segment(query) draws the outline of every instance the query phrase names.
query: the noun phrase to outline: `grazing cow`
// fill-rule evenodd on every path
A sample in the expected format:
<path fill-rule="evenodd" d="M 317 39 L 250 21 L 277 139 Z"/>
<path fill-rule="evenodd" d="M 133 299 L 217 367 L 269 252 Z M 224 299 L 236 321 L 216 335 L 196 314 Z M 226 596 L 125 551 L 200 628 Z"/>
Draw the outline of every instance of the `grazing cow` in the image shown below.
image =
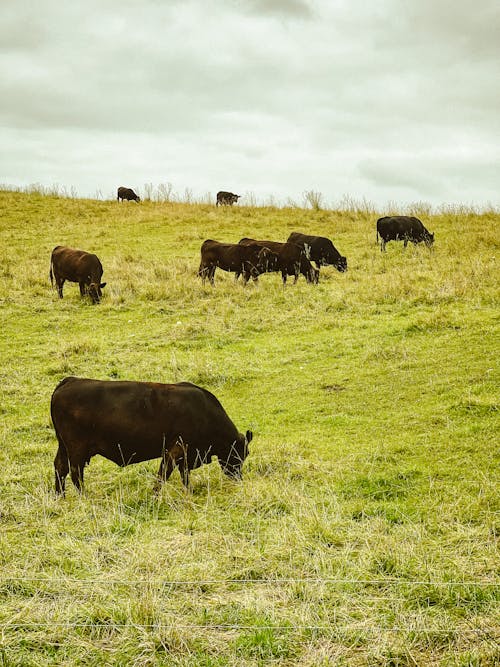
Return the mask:
<path fill-rule="evenodd" d="M 216 268 L 235 273 L 237 278 L 243 273 L 244 284 L 251 277 L 256 281 L 259 274 L 268 270 L 268 266 L 273 266 L 277 261 L 276 255 L 272 251 L 257 244 L 250 244 L 245 246 L 238 244 L 222 243 L 212 240 L 205 240 L 201 247 L 201 260 L 198 274 L 204 283 L 207 277 L 213 286 Z"/>
<path fill-rule="evenodd" d="M 280 271 L 282 275 L 283 284 L 286 284 L 287 276 L 294 276 L 294 284 L 296 283 L 300 274 L 304 275 L 307 282 L 317 284 L 319 279 L 319 270 L 314 268 L 306 256 L 305 249 L 296 244 L 288 242 L 284 243 L 273 241 L 243 238 L 238 242 L 243 245 L 256 244 L 268 248 L 277 255 L 277 261 L 269 265 L 265 272 L 276 272 Z"/>
<path fill-rule="evenodd" d="M 381 239 L 381 251 L 385 251 L 385 247 L 386 243 L 392 240 L 403 240 L 405 249 L 409 240 L 415 244 L 423 241 L 428 247 L 432 246 L 434 242 L 434 234 L 429 232 L 418 218 L 407 216 L 388 216 L 377 219 L 377 244 L 379 241 L 379 235 Z"/>
<path fill-rule="evenodd" d="M 179 467 L 184 485 L 189 489 L 189 472 L 205 463 L 210 463 L 212 456 L 216 455 L 224 473 L 235 479 L 241 479 L 241 467 L 248 453 L 248 444 L 252 439 L 252 431 L 240 434 L 216 397 L 208 391 L 191 383 L 165 384 L 149 382 L 109 381 L 68 377 L 60 382 L 53 392 L 51 403 L 51 416 L 59 446 L 54 462 L 56 494 L 64 494 L 66 477 L 69 471 L 76 489 L 81 490 L 83 484 L 84 468 L 93 456 L 98 454 L 121 466 L 161 457 L 156 490 L 169 478 L 174 468 Z"/>
<path fill-rule="evenodd" d="M 56 246 L 52 251 L 49 275 L 52 286 L 55 281 L 58 292 L 60 298 L 63 298 L 63 285 L 66 280 L 79 283 L 80 291 L 81 296 L 89 295 L 93 303 L 99 303 L 102 294 L 101 290 L 105 287 L 106 283 L 101 283 L 103 271 L 102 265 L 98 257 L 85 251 L 62 246 Z"/>
<path fill-rule="evenodd" d="M 117 191 L 117 201 L 123 200 L 140 202 L 140 198 L 133 190 L 133 189 L 120 186 Z"/>
<path fill-rule="evenodd" d="M 347 271 L 347 259 L 341 255 L 334 246 L 331 240 L 325 237 L 304 234 L 296 232 L 292 232 L 286 241 L 299 245 L 305 249 L 307 258 L 311 261 L 314 261 L 318 269 L 322 266 L 329 265 L 333 265 L 339 272 L 343 272 Z"/>
<path fill-rule="evenodd" d="M 238 201 L 241 196 L 234 194 L 230 192 L 223 191 L 219 191 L 216 196 L 216 206 L 223 205 L 232 205 Z"/>

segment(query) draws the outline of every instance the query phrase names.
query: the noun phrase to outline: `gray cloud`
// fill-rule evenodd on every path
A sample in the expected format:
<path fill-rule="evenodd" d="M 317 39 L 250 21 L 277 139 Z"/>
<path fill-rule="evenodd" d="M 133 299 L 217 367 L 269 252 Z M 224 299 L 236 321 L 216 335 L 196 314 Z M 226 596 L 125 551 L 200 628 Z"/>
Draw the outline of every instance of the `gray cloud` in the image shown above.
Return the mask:
<path fill-rule="evenodd" d="M 80 192 L 88 193 L 117 178 L 128 185 L 169 180 L 200 191 L 220 189 L 230 174 L 236 189 L 296 198 L 305 188 L 321 189 L 329 200 L 345 192 L 383 202 L 387 199 L 428 199 L 435 202 L 459 200 L 465 191 L 468 199 L 483 200 L 494 198 L 491 174 L 498 176 L 498 93 L 495 85 L 498 54 L 494 30 L 498 4 L 485 0 L 473 9 L 468 3 L 444 0 L 401 3 L 393 0 L 367 5 L 362 1 L 241 0 L 138 3 L 90 0 L 84 5 L 43 0 L 38 9 L 26 10 L 9 0 L 0 5 L 0 97 L 0 123 L 5 137 L 0 181 L 25 183 L 49 178 L 65 183 L 65 175 Z"/>
<path fill-rule="evenodd" d="M 247 0 L 246 4 L 248 4 L 249 9 L 257 14 L 264 14 L 275 15 L 281 17 L 287 17 L 310 18 L 313 14 L 311 3 L 304 0 Z"/>

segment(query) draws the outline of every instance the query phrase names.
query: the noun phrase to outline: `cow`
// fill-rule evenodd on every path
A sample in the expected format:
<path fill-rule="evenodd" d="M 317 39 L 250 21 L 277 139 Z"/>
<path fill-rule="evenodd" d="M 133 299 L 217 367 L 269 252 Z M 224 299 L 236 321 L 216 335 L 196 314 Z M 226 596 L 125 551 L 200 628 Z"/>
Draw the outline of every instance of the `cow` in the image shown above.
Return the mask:
<path fill-rule="evenodd" d="M 319 279 L 319 270 L 314 267 L 307 258 L 304 249 L 296 244 L 288 242 L 284 243 L 273 241 L 244 238 L 239 241 L 240 245 L 257 244 L 274 252 L 277 256 L 277 261 L 268 266 L 266 272 L 281 272 L 284 286 L 287 280 L 287 276 L 294 276 L 294 284 L 296 283 L 300 274 L 304 275 L 307 282 L 317 284 Z"/>
<path fill-rule="evenodd" d="M 216 196 L 216 206 L 223 205 L 228 205 L 232 206 L 235 202 L 236 203 L 241 196 L 230 192 L 223 191 L 219 191 Z"/>
<path fill-rule="evenodd" d="M 163 482 L 168 480 L 174 468 L 178 466 L 184 486 L 190 488 L 189 474 L 191 470 L 211 461 L 212 456 L 216 456 L 223 471 L 230 478 L 241 480 L 241 467 L 248 453 L 248 445 L 254 435 L 249 429 L 244 436 L 239 432 L 216 397 L 205 389 L 188 382 L 173 384 L 130 381 L 111 381 L 72 377 L 66 377 L 57 386 L 52 394 L 50 411 L 59 447 L 54 460 L 56 495 L 65 495 L 65 478 L 70 472 L 72 481 L 78 492 L 83 488 L 84 468 L 94 455 L 100 455 L 122 467 L 127 465 L 157 458 L 161 459 L 155 491 L 160 491 Z"/>
<path fill-rule="evenodd" d="M 244 245 L 228 243 L 221 243 L 207 238 L 201 246 L 201 260 L 198 275 L 204 283 L 207 278 L 214 285 L 214 276 L 216 268 L 235 273 L 236 280 L 242 274 L 245 285 L 250 277 L 256 282 L 259 274 L 267 271 L 269 266 L 274 266 L 277 262 L 277 257 L 272 251 L 257 244 Z"/>
<path fill-rule="evenodd" d="M 377 245 L 379 242 L 379 235 L 381 239 L 381 251 L 385 251 L 386 243 L 392 240 L 403 240 L 405 249 L 409 240 L 415 244 L 423 242 L 429 247 L 433 245 L 434 241 L 434 234 L 429 232 L 418 218 L 410 216 L 386 216 L 377 219 Z"/>
<path fill-rule="evenodd" d="M 117 192 L 117 201 L 123 200 L 139 202 L 141 201 L 139 196 L 130 188 L 119 186 Z"/>
<path fill-rule="evenodd" d="M 331 240 L 325 237 L 304 234 L 297 232 L 292 232 L 287 239 L 288 242 L 294 243 L 304 248 L 307 258 L 315 263 L 318 269 L 322 266 L 329 265 L 333 265 L 339 272 L 343 272 L 347 271 L 347 261 L 346 257 L 341 256 L 333 244 Z"/>
<path fill-rule="evenodd" d="M 56 246 L 52 251 L 49 275 L 52 287 L 55 281 L 59 297 L 63 299 L 63 285 L 66 280 L 79 283 L 80 293 L 82 297 L 88 294 L 94 304 L 99 303 L 102 294 L 101 290 L 105 287 L 106 283 L 101 283 L 103 271 L 102 264 L 97 256 L 88 252 L 63 246 Z"/>

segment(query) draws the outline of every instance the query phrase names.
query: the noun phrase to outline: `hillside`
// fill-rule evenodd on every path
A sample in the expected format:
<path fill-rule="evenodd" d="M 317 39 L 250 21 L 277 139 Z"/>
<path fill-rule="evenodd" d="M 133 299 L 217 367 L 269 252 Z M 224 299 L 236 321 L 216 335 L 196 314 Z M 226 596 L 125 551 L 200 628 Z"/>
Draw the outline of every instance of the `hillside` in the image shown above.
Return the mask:
<path fill-rule="evenodd" d="M 389 243 L 384 255 L 375 242 L 376 212 L 261 208 L 146 202 L 124 204 L 0 191 L 0 351 L 2 383 L 0 467 L 1 494 L 0 663 L 8 665 L 180 665 L 205 666 L 296 665 L 498 665 L 500 641 L 498 547 L 499 532 L 498 365 L 498 249 L 500 213 L 450 209 L 420 217 L 436 237 L 435 248 Z M 86 492 L 80 498 L 69 480 L 66 499 L 55 499 L 53 463 L 57 445 L 49 414 L 50 397 L 57 383 L 66 375 L 165 382 L 191 381 L 215 393 L 240 431 L 255 432 L 240 484 L 224 478 L 216 461 L 192 472 L 193 494 L 186 494 L 176 471 L 158 498 L 152 494 L 158 460 L 121 469 L 97 456 L 86 471 Z M 232 276 L 217 270 L 214 288 L 197 278 L 200 245 L 206 237 L 235 243 L 244 236 L 285 241 L 292 230 L 328 236 L 349 262 L 346 274 L 322 267 L 319 285 L 282 283 L 279 274 L 261 276 L 258 285 L 235 283 Z M 66 283 L 61 301 L 48 281 L 50 253 L 59 244 L 96 252 L 104 266 L 104 299 L 96 307 L 80 297 L 77 284 Z"/>

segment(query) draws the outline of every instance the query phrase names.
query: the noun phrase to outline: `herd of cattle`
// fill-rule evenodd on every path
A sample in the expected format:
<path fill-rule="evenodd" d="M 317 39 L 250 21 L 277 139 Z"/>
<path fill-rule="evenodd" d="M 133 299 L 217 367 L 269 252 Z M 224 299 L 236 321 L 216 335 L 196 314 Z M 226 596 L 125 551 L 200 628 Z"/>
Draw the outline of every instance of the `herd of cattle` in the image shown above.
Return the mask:
<path fill-rule="evenodd" d="M 175 384 L 123 381 L 104 381 L 72 377 L 67 377 L 60 382 L 52 394 L 51 415 L 59 446 L 54 462 L 56 494 L 64 494 L 67 473 L 79 491 L 83 483 L 84 468 L 92 457 L 99 454 L 121 466 L 157 458 L 161 459 L 155 491 L 169 478 L 174 468 L 178 467 L 185 486 L 189 488 L 189 472 L 217 456 L 223 472 L 231 478 L 241 479 L 241 467 L 247 455 L 253 432 L 239 433 L 216 397 L 207 390 L 187 382 Z M 291 276 L 304 275 L 308 283 L 318 283 L 320 266 L 332 265 L 340 272 L 347 271 L 347 261 L 328 238 L 292 232 L 285 243 L 244 238 L 237 244 L 205 240 L 201 247 L 201 261 L 198 273 L 203 282 L 207 279 L 213 284 L 216 268 L 234 273 L 237 280 L 241 274 L 245 284 L 251 277 L 255 282 L 262 273 L 281 272 L 283 283 Z M 64 281 L 79 283 L 81 296 L 88 295 L 93 303 L 99 303 L 105 283 L 101 282 L 104 268 L 95 254 L 58 245 L 52 252 L 49 275 L 62 299 Z M 416 217 L 393 216 L 377 219 L 377 243 L 381 237 L 381 251 L 390 240 L 432 245 L 435 238 Z M 227 192 L 218 192 L 216 204 L 233 205 L 239 196 Z M 119 187 L 117 200 L 141 201 L 132 189 Z"/>
<path fill-rule="evenodd" d="M 300 274 L 310 283 L 318 283 L 320 266 L 332 265 L 342 272 L 347 271 L 347 259 L 340 255 L 329 238 L 292 232 L 285 243 L 268 240 L 241 239 L 238 244 L 222 243 L 212 240 L 205 240 L 201 247 L 201 261 L 198 273 L 203 282 L 208 278 L 213 285 L 216 268 L 235 273 L 236 280 L 241 274 L 245 284 L 251 277 L 255 282 L 261 274 L 271 272 L 280 272 L 285 285 L 288 276 L 294 276 L 296 283 Z M 311 261 L 316 263 L 317 268 L 312 266 Z"/>

